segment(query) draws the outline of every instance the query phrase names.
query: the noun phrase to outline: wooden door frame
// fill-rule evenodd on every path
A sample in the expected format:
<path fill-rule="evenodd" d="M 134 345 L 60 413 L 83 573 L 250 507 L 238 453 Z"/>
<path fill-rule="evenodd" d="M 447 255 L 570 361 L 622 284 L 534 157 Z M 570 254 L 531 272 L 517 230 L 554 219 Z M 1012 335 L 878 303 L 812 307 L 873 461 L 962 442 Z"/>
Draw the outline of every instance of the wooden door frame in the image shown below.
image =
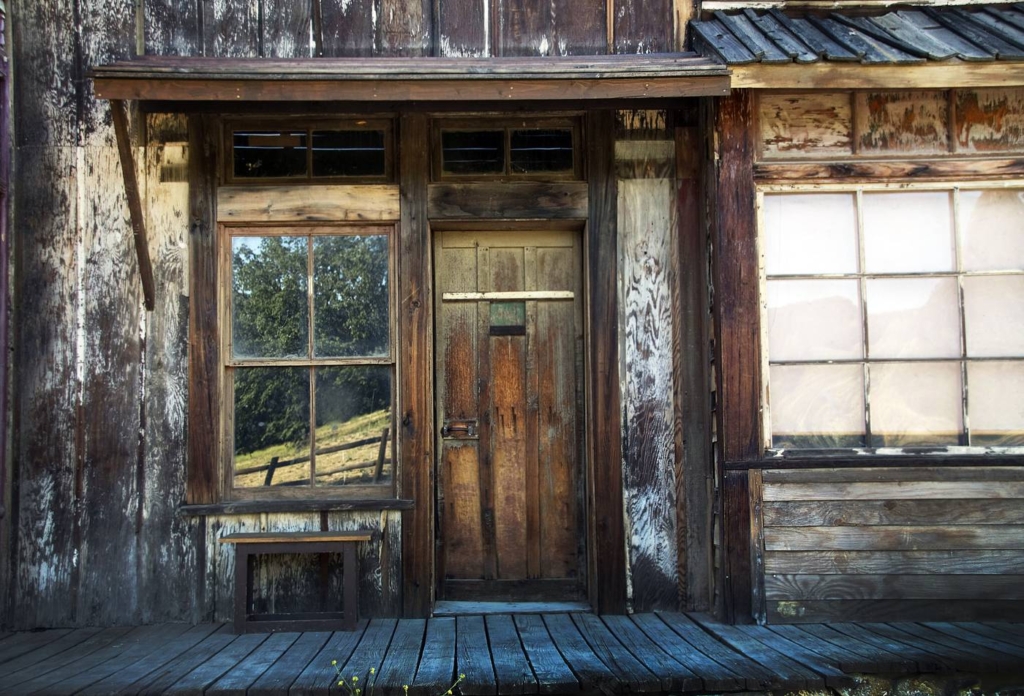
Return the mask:
<path fill-rule="evenodd" d="M 584 369 L 585 416 L 584 429 L 588 592 L 590 604 L 602 614 L 621 614 L 626 612 L 626 565 L 622 489 L 622 416 L 619 377 L 619 337 L 617 283 L 617 209 L 614 153 L 615 119 L 612 109 L 587 111 L 584 124 L 585 182 L 555 184 L 557 196 L 533 196 L 531 200 L 564 201 L 538 218 L 537 212 L 490 203 L 473 211 L 431 206 L 429 154 L 429 117 L 422 113 L 402 114 L 399 124 L 399 179 L 401 191 L 401 222 L 399 234 L 400 364 L 398 368 L 400 414 L 400 495 L 415 500 L 415 507 L 403 513 L 402 530 L 403 614 L 411 618 L 431 615 L 436 585 L 436 467 L 433 383 L 433 314 L 432 229 L 510 224 L 512 219 L 548 225 L 569 224 L 583 230 L 585 364 Z"/>

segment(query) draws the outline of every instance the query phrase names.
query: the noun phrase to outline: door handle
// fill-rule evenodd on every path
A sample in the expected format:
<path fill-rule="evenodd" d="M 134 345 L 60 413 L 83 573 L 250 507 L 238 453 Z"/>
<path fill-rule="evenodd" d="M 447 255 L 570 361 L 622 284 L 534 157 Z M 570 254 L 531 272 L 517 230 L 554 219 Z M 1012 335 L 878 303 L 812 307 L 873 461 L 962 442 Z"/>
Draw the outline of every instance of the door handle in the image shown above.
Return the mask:
<path fill-rule="evenodd" d="M 476 420 L 454 420 L 452 421 L 446 421 L 441 429 L 441 434 L 443 438 L 449 438 L 464 439 L 476 437 L 476 428 L 477 424 Z"/>

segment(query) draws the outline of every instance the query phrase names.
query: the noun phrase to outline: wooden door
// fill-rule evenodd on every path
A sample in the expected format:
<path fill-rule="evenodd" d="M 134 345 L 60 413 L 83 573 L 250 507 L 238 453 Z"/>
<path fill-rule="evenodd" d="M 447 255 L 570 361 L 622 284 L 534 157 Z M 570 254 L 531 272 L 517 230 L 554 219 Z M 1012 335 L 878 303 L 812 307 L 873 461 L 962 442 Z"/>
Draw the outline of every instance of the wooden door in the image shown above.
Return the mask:
<path fill-rule="evenodd" d="M 580 599 L 585 593 L 585 542 L 582 451 L 583 355 L 581 257 L 579 235 L 568 231 L 463 232 L 440 232 L 435 239 L 437 421 L 438 425 L 439 598 L 451 600 L 560 601 Z"/>

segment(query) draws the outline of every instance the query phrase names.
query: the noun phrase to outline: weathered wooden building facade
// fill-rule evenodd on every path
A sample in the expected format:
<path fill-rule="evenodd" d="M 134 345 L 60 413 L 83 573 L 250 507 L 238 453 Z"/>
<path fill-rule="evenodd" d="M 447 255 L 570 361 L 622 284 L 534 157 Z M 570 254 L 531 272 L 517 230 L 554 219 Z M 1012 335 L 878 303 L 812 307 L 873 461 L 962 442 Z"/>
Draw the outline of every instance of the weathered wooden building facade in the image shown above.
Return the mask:
<path fill-rule="evenodd" d="M 812 4 L 753 10 L 732 2 L 443 0 L 66 0 L 18 3 L 9 6 L 12 91 L 12 398 L 0 565 L 3 624 L 19 627 L 229 619 L 234 605 L 234 556 L 218 539 L 237 531 L 370 530 L 358 553 L 361 614 L 420 617 L 470 601 L 537 601 L 607 612 L 710 608 L 732 621 L 1021 618 L 1024 541 L 1024 9 L 1011 5 L 816 10 Z M 268 612 L 308 612 L 342 590 L 338 558 L 266 555 L 256 566 L 256 605 Z"/>

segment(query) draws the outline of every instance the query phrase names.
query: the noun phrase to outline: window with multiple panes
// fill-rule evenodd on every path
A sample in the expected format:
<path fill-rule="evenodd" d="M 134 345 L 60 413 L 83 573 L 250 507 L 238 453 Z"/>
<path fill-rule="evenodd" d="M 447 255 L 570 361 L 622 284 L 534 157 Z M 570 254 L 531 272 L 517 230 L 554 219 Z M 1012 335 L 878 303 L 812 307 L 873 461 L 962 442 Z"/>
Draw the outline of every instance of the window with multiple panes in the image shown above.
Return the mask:
<path fill-rule="evenodd" d="M 393 321 L 393 226 L 319 226 L 303 227 L 225 227 L 223 257 L 226 280 L 221 301 L 226 310 L 224 338 L 227 486 L 233 497 L 246 498 L 271 490 L 300 496 L 350 494 L 362 496 L 391 496 L 393 489 L 393 412 L 395 373 Z"/>
<path fill-rule="evenodd" d="M 895 190 L 868 186 L 818 192 L 766 189 L 760 195 L 764 283 L 764 332 L 767 355 L 767 429 L 771 448 L 1024 447 L 1024 188 L 933 186 Z"/>
<path fill-rule="evenodd" d="M 354 119 L 319 121 L 307 124 L 291 122 L 287 124 L 227 124 L 228 144 L 227 179 L 234 182 L 279 183 L 334 181 L 380 182 L 392 180 L 391 154 L 392 130 L 390 121 Z"/>
<path fill-rule="evenodd" d="M 525 119 L 444 119 L 435 123 L 434 136 L 435 142 L 434 175 L 436 179 L 448 179 L 461 177 L 523 179 L 572 179 L 581 178 L 578 138 L 578 125 L 574 119 Z"/>

